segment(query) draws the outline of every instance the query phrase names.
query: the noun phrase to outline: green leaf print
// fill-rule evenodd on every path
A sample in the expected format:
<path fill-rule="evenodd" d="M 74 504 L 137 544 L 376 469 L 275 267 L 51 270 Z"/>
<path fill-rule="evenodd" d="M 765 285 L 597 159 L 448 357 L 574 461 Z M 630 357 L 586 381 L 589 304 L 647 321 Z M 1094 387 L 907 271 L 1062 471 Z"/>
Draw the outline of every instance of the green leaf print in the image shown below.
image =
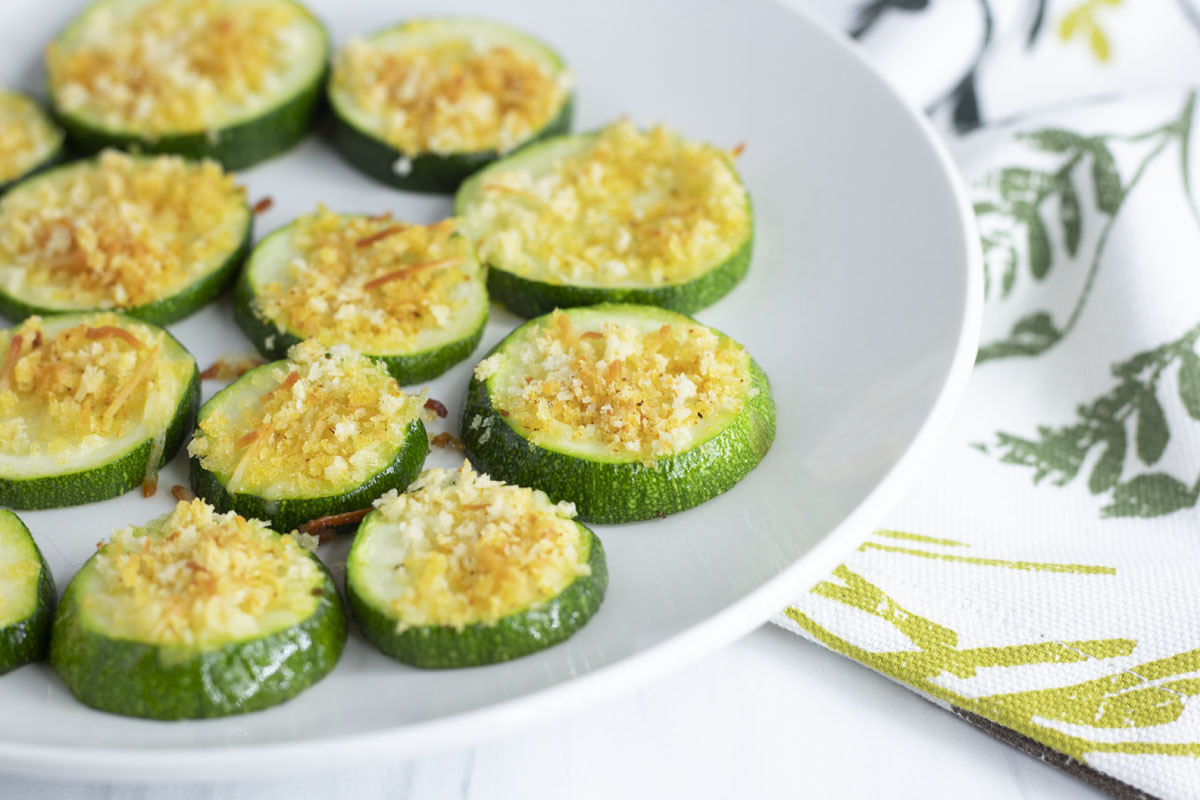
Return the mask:
<path fill-rule="evenodd" d="M 1059 182 L 1059 215 L 1063 233 L 1064 244 L 1069 256 L 1074 257 L 1078 251 L 1082 230 L 1082 220 L 1080 202 L 1077 193 L 1069 176 L 1063 176 Z"/>
<path fill-rule="evenodd" d="M 1140 475 L 1125 483 L 1118 484 L 1113 491 L 1113 501 L 1101 510 L 1104 517 L 1156 517 L 1193 506 L 1197 498 L 1196 493 L 1192 488 L 1166 473 L 1155 472 Z"/>
<path fill-rule="evenodd" d="M 1181 401 L 1190 418 L 1200 420 L 1200 356 L 1193 352 L 1187 351 L 1182 354 L 1179 378 L 1179 393 Z"/>
<path fill-rule="evenodd" d="M 1127 450 L 1127 439 L 1124 427 L 1120 425 L 1115 425 L 1106 441 L 1107 445 L 1098 461 L 1090 474 L 1088 485 L 1089 491 L 1093 494 L 1101 494 L 1113 488 L 1119 481 L 1124 464 Z"/>
<path fill-rule="evenodd" d="M 1156 463 L 1162 455 L 1169 439 L 1169 434 L 1164 412 L 1153 391 L 1149 390 L 1142 393 L 1138 404 L 1136 444 L 1139 458 L 1148 465 Z"/>
<path fill-rule="evenodd" d="M 1043 280 L 1050 269 L 1051 261 L 1051 243 L 1044 224 L 1035 212 L 1027 221 L 1028 248 L 1031 275 L 1037 280 Z"/>
<path fill-rule="evenodd" d="M 1117 170 L 1113 157 L 1101 140 L 1095 140 L 1091 149 L 1092 159 L 1092 175 L 1097 207 L 1103 213 L 1113 215 L 1117 212 L 1123 199 L 1123 193 L 1120 176 Z"/>
<path fill-rule="evenodd" d="M 1022 317 L 1013 327 L 1009 337 L 1003 340 L 982 345 L 977 353 L 977 363 L 996 358 L 1036 355 L 1050 348 L 1061 338 L 1062 334 L 1055 326 L 1049 313 L 1038 311 Z"/>
<path fill-rule="evenodd" d="M 1082 150 L 1087 148 L 1089 139 L 1081 134 L 1063 129 L 1047 128 L 1025 133 L 1025 138 L 1034 143 L 1039 149 L 1049 152 L 1065 153 L 1065 152 Z"/>
<path fill-rule="evenodd" d="M 998 455 L 1002 462 L 1032 468 L 1035 485 L 1047 480 L 1055 486 L 1064 486 L 1076 479 L 1091 455 L 1097 454 L 1087 479 L 1088 491 L 1097 496 L 1111 492 L 1111 502 L 1100 510 L 1104 517 L 1154 517 L 1195 506 L 1200 492 L 1200 477 L 1174 476 L 1161 471 L 1135 474 L 1125 480 L 1131 425 L 1135 459 L 1147 468 L 1160 462 L 1172 436 L 1163 402 L 1179 400 L 1190 419 L 1200 420 L 1200 358 L 1194 350 L 1200 337 L 1200 324 L 1178 339 L 1113 365 L 1110 372 L 1118 382 L 1110 391 L 1090 403 L 1077 406 L 1075 423 L 1059 426 L 1039 425 L 1033 438 L 1000 431 L 992 447 L 981 443 L 975 448 L 988 455 Z M 1163 374 L 1178 366 L 1178 391 L 1162 391 Z"/>
<path fill-rule="evenodd" d="M 1062 157 L 1057 166 L 1046 169 L 1007 165 L 983 178 L 976 188 L 989 196 L 973 204 L 981 231 L 987 297 L 1005 299 L 1015 291 L 1023 271 L 1036 283 L 1044 282 L 1056 265 L 1056 247 L 1049 234 L 1051 227 L 1061 234 L 1061 249 L 1069 260 L 1080 255 L 1087 213 L 1078 187 L 1084 184 L 1076 176 L 1090 174 L 1091 196 L 1088 201 L 1097 214 L 1100 227 L 1092 251 L 1084 256 L 1088 272 L 1065 320 L 1059 324 L 1048 310 L 1038 309 L 1024 314 L 1003 338 L 983 343 L 976 358 L 979 363 L 999 358 L 1036 356 L 1054 346 L 1074 328 L 1087 302 L 1108 243 L 1109 235 L 1125 201 L 1132 194 L 1151 163 L 1171 144 L 1179 144 L 1182 181 L 1190 205 L 1195 210 L 1188 171 L 1188 149 L 1195 95 L 1190 93 L 1180 113 L 1161 125 L 1136 134 L 1101 134 L 1089 136 L 1058 128 L 1047 128 L 1020 133 L 1016 137 L 1031 144 L 1036 150 Z M 1123 181 L 1110 148 L 1112 142 L 1134 142 L 1151 144 L 1127 182 Z M 999 281 L 992 281 L 992 271 L 1000 271 Z"/>

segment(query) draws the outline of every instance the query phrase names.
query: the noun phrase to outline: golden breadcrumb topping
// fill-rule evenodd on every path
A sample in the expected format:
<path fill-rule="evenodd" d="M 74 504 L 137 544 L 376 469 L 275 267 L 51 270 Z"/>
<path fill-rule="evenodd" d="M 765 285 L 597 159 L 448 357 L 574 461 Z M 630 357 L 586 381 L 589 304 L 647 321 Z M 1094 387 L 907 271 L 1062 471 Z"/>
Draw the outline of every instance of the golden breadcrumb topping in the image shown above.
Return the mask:
<path fill-rule="evenodd" d="M 481 361 L 474 374 L 481 380 L 488 380 L 492 402 L 501 414 L 528 432 L 529 439 L 538 443 L 568 440 L 597 446 L 615 454 L 634 455 L 647 463 L 689 448 L 698 432 L 741 411 L 745 399 L 758 391 L 747 384 L 748 355 L 739 344 L 685 318 L 683 322 L 648 327 L 610 319 L 578 331 L 569 315 L 557 310 L 526 339 Z M 486 422 L 474 418 L 469 424 L 473 429 Z M 490 432 L 483 432 L 481 444 Z"/>
<path fill-rule="evenodd" d="M 428 226 L 399 223 L 388 217 L 344 216 L 322 207 L 315 213 L 297 221 L 291 244 L 298 255 L 288 264 L 285 280 L 267 283 L 256 289 L 256 309 L 265 318 L 303 338 L 314 338 L 326 345 L 347 344 L 362 352 L 381 353 L 411 349 L 423 333 L 448 330 L 458 323 L 463 312 L 471 313 L 471 283 L 484 280 L 468 240 L 456 234 L 453 218 Z"/>
<path fill-rule="evenodd" d="M 491 151 L 508 152 L 551 122 L 560 110 L 568 92 L 568 84 L 532 58 L 507 45 L 488 42 L 477 36 L 449 35 L 421 44 L 410 42 L 398 46 L 384 34 L 383 41 L 355 38 L 335 57 L 332 84 L 363 114 L 382 123 L 381 135 L 388 143 L 405 154 Z M 438 22 L 408 22 L 400 31 L 415 34 L 438 27 Z"/>
<path fill-rule="evenodd" d="M 88 12 L 77 29 L 68 30 L 68 42 L 55 42 L 47 47 L 46 60 L 51 89 L 60 108 L 71 113 L 80 113 L 111 128 L 152 137 L 164 133 L 213 131 L 232 118 L 244 116 L 269 103 L 297 59 L 304 57 L 307 38 L 304 29 L 316 25 L 298 5 L 284 0 L 150 0 L 122 10 L 103 8 Z"/>
<path fill-rule="evenodd" d="M 61 143 L 62 135 L 33 101 L 19 92 L 0 90 L 0 183 L 16 179 L 48 159 Z"/>
<path fill-rule="evenodd" d="M 202 648 L 262 636 L 301 621 L 315 611 L 324 576 L 315 561 L 293 536 L 276 534 L 259 520 L 247 520 L 232 512 L 221 515 L 201 499 L 179 502 L 172 512 L 144 526 L 119 529 L 94 557 L 92 580 L 80 588 L 82 608 L 88 617 L 99 622 L 108 636 L 159 645 L 180 645 Z"/>
<path fill-rule="evenodd" d="M 660 126 L 643 133 L 626 120 L 603 128 L 578 149 L 555 160 L 547 169 L 529 170 L 516 166 L 486 172 L 480 179 L 482 197 L 466 205 L 463 227 L 476 242 L 481 260 L 512 272 L 550 282 L 605 286 L 670 284 L 691 280 L 729 257 L 750 235 L 751 217 L 747 196 L 731 164 L 730 153 L 683 138 Z"/>
<path fill-rule="evenodd" d="M 202 419 L 188 450 L 206 469 L 226 479 L 228 490 L 270 496 L 316 496 L 343 491 L 346 486 L 361 483 L 392 460 L 404 442 L 410 424 L 420 416 L 425 400 L 424 394 L 407 396 L 384 367 L 343 345 L 327 349 L 308 339 L 292 348 L 288 359 L 252 371 L 235 384 L 225 402 L 219 403 Z"/>
<path fill-rule="evenodd" d="M 576 577 L 591 574 L 587 560 L 589 543 L 574 521 L 574 505 L 569 503 L 552 504 L 543 492 L 506 484 L 477 473 L 466 462 L 457 470 L 429 469 L 404 494 L 390 492 L 375 503 L 381 517 L 354 558 L 371 567 L 370 587 L 380 592 L 399 622 L 399 630 L 424 625 L 451 625 L 460 629 L 472 623 L 495 624 L 500 618 L 546 601 L 561 593 Z"/>
<path fill-rule="evenodd" d="M 78 324 L 46 334 L 41 317 L 31 317 L 0 339 L 6 347 L 0 372 L 0 452 L 19 454 L 60 453 L 92 438 L 116 439 L 150 419 L 172 410 L 156 407 L 164 399 L 173 399 L 182 368 L 191 368 L 191 364 L 175 364 L 162 355 L 166 334 L 109 314 L 97 314 Z"/>
<path fill-rule="evenodd" d="M 63 168 L 25 184 L 0 199 L 0 279 L 12 290 L 36 297 L 47 305 L 68 308 L 131 308 L 171 296 L 236 250 L 244 234 L 248 213 L 243 189 L 213 161 L 189 162 L 176 156 L 138 157 L 107 150 L 96 159 Z"/>

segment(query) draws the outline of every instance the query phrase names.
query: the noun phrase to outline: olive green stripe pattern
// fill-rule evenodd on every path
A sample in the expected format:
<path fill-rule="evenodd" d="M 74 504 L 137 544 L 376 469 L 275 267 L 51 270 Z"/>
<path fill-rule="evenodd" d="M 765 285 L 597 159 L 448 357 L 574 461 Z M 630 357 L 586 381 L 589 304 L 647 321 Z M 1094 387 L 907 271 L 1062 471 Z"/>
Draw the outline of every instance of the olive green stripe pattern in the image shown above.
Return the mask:
<path fill-rule="evenodd" d="M 970 545 L 954 540 L 926 536 L 919 534 L 907 532 L 882 529 L 874 532 L 874 536 L 885 538 L 952 547 L 966 547 Z"/>
<path fill-rule="evenodd" d="M 1115 570 L 1110 567 L 1069 564 L 1044 563 L 963 556 L 887 545 L 868 541 L 859 546 L 859 551 L 876 550 L 950 562 L 1002 567 L 1012 569 L 1032 571 L 1061 572 L 1080 574 L 1114 574 Z"/>
<path fill-rule="evenodd" d="M 1093 728 L 1098 731 L 1147 728 L 1179 720 L 1187 699 L 1200 693 L 1200 648 L 1113 671 L 1103 677 L 1045 689 L 972 697 L 950 689 L 937 679 L 946 673 L 966 678 L 985 668 L 1107 660 L 1131 655 L 1137 646 L 1133 639 L 1105 639 L 967 648 L 958 649 L 959 633 L 901 606 L 879 588 L 843 565 L 832 574 L 840 582 L 823 581 L 813 588 L 813 593 L 886 621 L 917 649 L 875 653 L 839 636 L 793 605 L 784 613 L 801 630 L 825 646 L 905 683 L 939 700 L 1002 724 L 1079 760 L 1094 752 L 1200 756 L 1200 742 L 1109 741 L 1068 734 L 1045 723 L 1054 721 Z"/>

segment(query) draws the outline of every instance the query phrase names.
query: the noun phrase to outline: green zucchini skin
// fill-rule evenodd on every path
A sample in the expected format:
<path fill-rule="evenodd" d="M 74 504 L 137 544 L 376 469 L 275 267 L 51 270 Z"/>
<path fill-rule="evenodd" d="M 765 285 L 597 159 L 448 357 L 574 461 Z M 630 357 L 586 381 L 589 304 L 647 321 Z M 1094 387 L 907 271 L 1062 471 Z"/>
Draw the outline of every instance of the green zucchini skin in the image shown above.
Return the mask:
<path fill-rule="evenodd" d="M 749 359 L 750 385 L 759 391 L 754 397 L 746 398 L 743 409 L 726 427 L 707 440 L 681 453 L 659 459 L 651 467 L 641 463 L 591 460 L 542 447 L 521 436 L 494 407 L 484 382 L 473 376 L 468 388 L 460 434 L 469 460 L 480 471 L 510 483 L 543 490 L 553 502 L 571 501 L 582 521 L 609 524 L 631 522 L 659 517 L 692 508 L 732 488 L 762 460 L 775 438 L 776 411 L 767 376 L 753 359 Z M 472 430 L 471 421 L 477 414 L 482 422 Z M 486 442 L 481 442 L 483 430 L 491 430 Z"/>
<path fill-rule="evenodd" d="M 362 483 L 345 493 L 318 497 L 269 499 L 253 494 L 230 492 L 216 474 L 204 468 L 197 457 L 190 457 L 190 483 L 194 492 L 221 512 L 234 511 L 244 517 L 266 521 L 273 529 L 283 532 L 294 530 L 304 523 L 320 517 L 368 508 L 372 502 L 391 489 L 404 490 L 420 473 L 429 450 L 427 431 L 419 418 L 410 423 L 403 446 L 393 461 Z"/>
<path fill-rule="evenodd" d="M 192 159 L 211 158 L 228 170 L 244 169 L 289 150 L 307 135 L 322 108 L 324 86 L 329 72 L 330 42 L 328 31 L 314 15 L 297 2 L 293 4 L 302 11 L 321 38 L 320 62 L 325 66 L 298 91 L 263 114 L 213 131 L 196 131 L 146 136 L 96 125 L 62 109 L 51 90 L 51 104 L 56 121 L 65 131 L 73 147 L 84 154 L 94 153 L 109 147 L 150 154 L 178 154 Z"/>
<path fill-rule="evenodd" d="M 0 288 L 0 314 L 16 323 L 34 315 L 49 316 L 112 310 L 154 325 L 164 326 L 178 321 L 196 312 L 221 295 L 235 279 L 242 264 L 249 252 L 253 233 L 253 215 L 247 205 L 247 221 L 238 246 L 219 267 L 168 297 L 138 306 L 118 309 L 69 309 L 45 307 L 28 302 Z"/>
<path fill-rule="evenodd" d="M 477 325 L 470 335 L 442 346 L 418 353 L 399 355 L 383 355 L 363 354 L 385 365 L 392 377 L 403 386 L 427 382 L 443 374 L 454 365 L 464 360 L 473 353 L 481 340 L 487 323 L 488 315 L 486 308 Z M 278 360 L 286 358 L 288 349 L 304 340 L 260 316 L 255 309 L 255 295 L 250 282 L 249 269 L 244 269 L 235 286 L 233 311 L 235 321 L 261 354 L 269 359 Z"/>
<path fill-rule="evenodd" d="M 528 319 L 559 309 L 607 303 L 651 305 L 687 314 L 693 313 L 715 303 L 740 283 L 748 271 L 753 244 L 752 235 L 725 261 L 697 278 L 683 283 L 643 288 L 623 287 L 595 287 L 549 283 L 522 277 L 493 264 L 488 263 L 488 288 L 490 296 L 513 313 Z"/>
<path fill-rule="evenodd" d="M 0 477 L 0 504 L 19 510 L 49 509 L 91 503 L 119 496 L 144 483 L 153 442 L 152 438 L 143 440 L 117 459 L 102 466 L 75 472 L 24 479 Z M 167 429 L 163 453 L 157 468 L 165 466 L 176 454 L 193 428 L 200 405 L 201 385 L 198 369 L 193 362 L 192 375 Z M 172 341 L 179 342 L 168 333 Z"/>
<path fill-rule="evenodd" d="M 56 112 L 55 119 L 66 132 L 73 146 L 82 153 L 91 154 L 110 147 L 147 154 L 176 154 L 193 159 L 210 158 L 229 170 L 245 169 L 289 150 L 301 141 L 309 132 L 321 106 L 321 89 L 327 74 L 327 70 L 301 92 L 263 115 L 213 132 L 173 134 L 151 138 L 100 128 L 61 110 Z"/>
<path fill-rule="evenodd" d="M 317 560 L 324 577 L 321 597 L 314 612 L 298 624 L 266 636 L 191 654 L 182 654 L 172 648 L 129 640 L 112 639 L 88 626 L 81 612 L 76 580 L 68 585 L 54 623 L 49 656 L 51 665 L 78 700 L 92 708 L 121 715 L 162 720 L 198 719 L 234 715 L 263 709 L 291 699 L 329 673 L 337 663 L 347 637 L 347 620 L 337 589 L 326 567 Z"/>
<path fill-rule="evenodd" d="M 37 604 L 33 613 L 23 619 L 0 629 L 0 675 L 24 665 L 44 659 L 47 654 L 54 615 L 57 594 L 52 574 L 39 549 L 34 545 L 40 565 L 37 592 Z M 0 514 L 6 515 L 29 536 L 28 530 L 21 520 L 10 511 L 2 510 Z"/>
<path fill-rule="evenodd" d="M 606 592 L 608 577 L 605 555 L 599 539 L 586 526 L 578 525 L 588 535 L 590 575 L 578 577 L 559 594 L 542 605 L 501 618 L 493 625 L 478 623 L 465 626 L 461 631 L 451 626 L 425 626 L 410 628 L 397 634 L 397 621 L 366 600 L 348 570 L 346 584 L 347 598 L 352 615 L 367 639 L 386 655 L 404 663 L 423 668 L 436 669 L 471 667 L 511 660 L 544 649 L 567 639 L 586 624 L 600 607 Z"/>
<path fill-rule="evenodd" d="M 561 309 L 606 303 L 651 305 L 689 315 L 713 304 L 733 290 L 744 278 L 750 266 L 755 234 L 753 203 L 747 191 L 746 201 L 749 223 L 744 239 L 726 259 L 690 281 L 651 286 L 590 286 L 565 283 L 555 283 L 524 277 L 492 261 L 484 261 L 488 271 L 488 289 L 492 299 L 501 303 L 511 312 L 528 319 Z M 490 165 L 486 173 L 475 175 L 459 189 L 455 198 L 455 216 L 466 218 L 468 208 L 481 192 L 476 186 L 483 182 L 487 173 L 503 171 L 509 167 L 508 157 L 532 157 L 538 149 L 552 149 L 563 144 L 565 137 L 543 141 L 536 147 L 523 148 Z M 583 141 L 596 137 L 596 133 L 571 134 L 572 139 Z"/>
<path fill-rule="evenodd" d="M 405 175 L 398 175 L 392 166 L 406 154 L 383 141 L 360 129 L 339 113 L 335 104 L 331 103 L 334 114 L 333 134 L 335 147 L 346 160 L 363 173 L 381 183 L 407 191 L 441 194 L 453 194 L 467 177 L 500 158 L 501 154 L 494 150 L 465 153 L 442 154 L 426 152 L 408 156 L 412 169 Z M 535 142 L 566 133 L 570 130 L 573 117 L 574 94 L 566 98 L 559 113 L 548 124 L 512 152 L 517 152 Z"/>

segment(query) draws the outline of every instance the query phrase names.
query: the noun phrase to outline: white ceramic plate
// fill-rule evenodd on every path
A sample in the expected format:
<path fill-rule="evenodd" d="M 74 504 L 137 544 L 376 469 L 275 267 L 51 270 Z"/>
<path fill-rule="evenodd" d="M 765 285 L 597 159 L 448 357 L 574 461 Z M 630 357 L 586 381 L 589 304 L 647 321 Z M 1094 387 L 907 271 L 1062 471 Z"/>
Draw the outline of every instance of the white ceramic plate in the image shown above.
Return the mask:
<path fill-rule="evenodd" d="M 662 121 L 725 147 L 748 143 L 739 165 L 755 203 L 757 240 L 750 274 L 741 288 L 697 316 L 745 343 L 770 376 L 778 406 L 778 438 L 764 462 L 734 490 L 693 510 L 646 524 L 597 527 L 609 555 L 610 589 L 600 613 L 569 642 L 515 662 L 469 670 L 427 672 L 392 663 L 353 634 L 335 673 L 295 700 L 267 712 L 204 722 L 158 723 L 101 714 L 77 704 L 46 665 L 25 667 L 0 679 L 0 771 L 118 779 L 230 778 L 402 756 L 469 742 L 645 681 L 732 640 L 759 624 L 834 565 L 884 511 L 948 422 L 975 353 L 981 296 L 970 214 L 933 134 L 840 39 L 804 17 L 771 2 L 620 0 L 577 4 L 554 0 L 414 2 L 402 6 L 362 0 L 309 0 L 338 43 L 409 14 L 464 13 L 492 16 L 542 36 L 563 52 L 578 77 L 578 128 L 594 127 L 626 113 L 641 124 Z M 450 199 L 403 194 L 372 183 L 344 164 L 321 137 L 312 137 L 293 152 L 243 174 L 251 198 L 274 197 L 274 208 L 257 222 L 260 235 L 322 202 L 337 210 L 394 211 L 399 217 L 428 222 L 450 213 Z M 137 493 L 91 506 L 24 514 L 62 589 L 99 540 L 121 525 L 141 522 L 170 508 L 169 486 L 186 482 L 186 461 L 180 457 L 161 475 L 159 496 L 146 501 Z M 0 5 L 0 83 L 35 88 L 41 85 L 41 47 L 80 5 L 72 0 L 10 0 Z M 223 301 L 172 328 L 204 366 L 223 354 L 248 349 Z M 471 365 L 465 363 L 430 386 L 456 420 Z M 480 355 L 518 322 L 496 307 Z M 338 571 L 347 546 L 341 541 L 320 553 Z M 453 452 L 437 451 L 430 465 L 454 465 Z"/>

